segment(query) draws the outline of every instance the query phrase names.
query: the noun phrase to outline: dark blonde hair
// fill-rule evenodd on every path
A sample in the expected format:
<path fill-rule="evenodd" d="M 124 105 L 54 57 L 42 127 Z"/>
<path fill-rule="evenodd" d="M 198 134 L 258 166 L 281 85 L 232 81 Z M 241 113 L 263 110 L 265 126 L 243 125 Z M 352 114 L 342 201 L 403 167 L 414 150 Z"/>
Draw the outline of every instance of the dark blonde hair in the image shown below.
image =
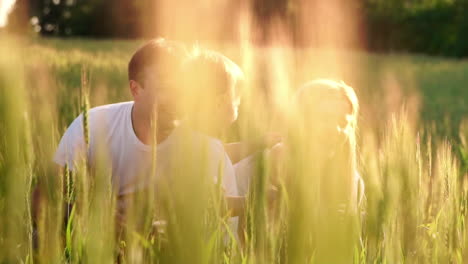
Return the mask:
<path fill-rule="evenodd" d="M 184 80 L 184 84 L 193 88 L 202 93 L 222 93 L 228 90 L 231 85 L 237 86 L 243 81 L 244 77 L 242 70 L 231 60 L 219 52 L 201 48 L 198 46 L 194 46 L 182 66 L 182 77 Z M 214 83 L 217 87 L 212 87 Z"/>
<path fill-rule="evenodd" d="M 326 79 L 319 79 L 317 80 L 309 81 L 300 87 L 295 94 L 294 102 L 299 108 L 306 105 L 308 110 L 312 109 L 320 103 L 326 103 L 327 98 L 337 98 L 349 104 L 350 110 L 347 114 L 346 119 L 346 126 L 343 130 L 343 134 L 346 138 L 345 149 L 343 149 L 348 164 L 344 164 L 349 168 L 349 179 L 352 185 L 352 192 L 354 197 L 354 191 L 358 202 L 362 199 L 363 193 L 359 193 L 359 188 L 363 188 L 361 180 L 357 171 L 357 153 L 356 134 L 359 109 L 359 104 L 357 96 L 353 88 L 347 85 L 342 81 L 337 81 Z M 314 115 L 310 113 L 302 113 L 302 116 L 306 119 Z M 324 113 L 314 113 L 319 115 Z M 326 116 L 322 116 L 321 118 L 326 118 Z M 307 120 L 302 121 L 307 122 Z"/>
<path fill-rule="evenodd" d="M 347 85 L 342 81 L 337 81 L 326 79 L 319 79 L 317 80 L 309 81 L 300 87 L 295 94 L 295 103 L 299 105 L 309 104 L 313 109 L 313 105 L 320 101 L 326 100 L 327 96 L 340 97 L 349 104 L 351 111 L 347 117 L 346 131 L 347 130 L 346 136 L 354 153 L 356 149 L 356 135 L 357 123 L 359 108 L 359 104 L 357 96 L 353 88 Z"/>
<path fill-rule="evenodd" d="M 186 119 L 189 115 L 200 114 L 203 109 L 211 109 L 212 104 L 216 103 L 214 99 L 217 95 L 222 95 L 228 92 L 238 92 L 240 87 L 243 82 L 244 76 L 242 70 L 230 59 L 218 52 L 201 48 L 197 46 L 192 49 L 181 68 L 180 79 L 178 90 L 179 105 L 181 110 L 180 114 Z"/>
<path fill-rule="evenodd" d="M 173 78 L 177 78 L 177 75 L 183 62 L 187 58 L 188 54 L 185 46 L 181 43 L 174 41 L 167 40 L 163 38 L 157 38 L 149 41 L 139 48 L 133 55 L 128 64 L 128 78 L 137 82 L 141 85 L 143 84 L 145 76 L 144 75 L 145 68 L 152 66 L 157 66 L 157 73 L 158 77 L 168 79 L 167 81 L 172 81 Z"/>

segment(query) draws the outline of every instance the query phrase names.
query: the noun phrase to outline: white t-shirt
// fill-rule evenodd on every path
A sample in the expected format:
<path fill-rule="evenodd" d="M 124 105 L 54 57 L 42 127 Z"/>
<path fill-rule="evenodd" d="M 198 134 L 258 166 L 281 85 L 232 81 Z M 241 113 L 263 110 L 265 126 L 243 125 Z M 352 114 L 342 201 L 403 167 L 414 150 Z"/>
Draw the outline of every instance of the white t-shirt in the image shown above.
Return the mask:
<path fill-rule="evenodd" d="M 177 174 L 177 170 L 181 167 L 183 172 L 189 171 L 193 171 L 193 175 L 197 178 L 193 181 L 184 182 L 190 189 L 190 184 L 198 184 L 201 179 L 205 174 L 213 179 L 205 178 L 209 181 L 217 182 L 220 177 L 222 181 L 222 187 L 226 196 L 239 196 L 234 167 L 220 140 L 208 136 L 185 127 L 181 127 L 175 128 L 168 139 L 169 143 L 167 148 L 164 154 L 176 158 L 168 159 L 172 160 L 161 165 L 158 163 L 157 173 L 159 178 L 173 175 L 172 173 Z M 237 232 L 238 226 L 238 217 L 231 217 L 228 221 L 229 228 L 235 239 L 238 240 L 238 236 Z M 225 238 L 225 243 L 230 238 L 226 233 Z M 158 156 L 158 161 L 162 158 Z M 184 180 L 187 175 L 183 175 Z"/>
<path fill-rule="evenodd" d="M 233 165 L 235 170 L 236 180 L 238 188 L 238 192 L 240 196 L 247 196 L 249 192 L 250 183 L 251 179 L 255 173 L 255 168 L 258 164 L 259 154 L 255 154 L 247 157 L 241 160 Z"/>
<path fill-rule="evenodd" d="M 251 179 L 255 176 L 256 171 L 256 166 L 258 166 L 261 157 L 258 152 L 243 159 L 237 163 L 233 165 L 235 172 L 238 191 L 240 196 L 244 196 L 248 195 L 250 184 Z M 365 198 L 365 187 L 364 182 L 357 169 L 354 173 L 353 185 L 354 185 L 353 191 L 355 192 L 354 196 L 357 197 L 357 204 L 360 205 L 362 204 Z M 267 150 L 266 155 L 270 154 L 272 150 Z M 281 142 L 274 146 L 281 146 Z"/>
<path fill-rule="evenodd" d="M 54 161 L 62 167 L 66 165 L 73 171 L 75 162 L 86 155 L 91 167 L 100 153 L 104 150 L 110 163 L 113 185 L 118 191 L 119 196 L 127 195 L 148 187 L 151 177 L 160 177 L 166 172 L 168 167 L 179 159 L 188 158 L 182 155 L 175 158 L 171 154 L 180 144 L 182 134 L 177 127 L 164 141 L 157 145 L 156 152 L 156 175 L 149 175 L 152 167 L 152 152 L 151 147 L 141 142 L 137 137 L 133 129 L 131 117 L 133 102 L 125 102 L 107 105 L 92 108 L 89 112 L 89 147 L 87 152 L 83 132 L 83 115 L 78 116 L 72 123 L 63 136 L 54 157 Z M 234 196 L 238 195 L 237 185 L 233 166 L 220 140 L 194 132 L 191 139 L 202 142 L 206 142 L 207 159 L 209 163 L 207 174 L 216 181 L 220 172 L 222 173 L 222 184 L 226 195 Z"/>

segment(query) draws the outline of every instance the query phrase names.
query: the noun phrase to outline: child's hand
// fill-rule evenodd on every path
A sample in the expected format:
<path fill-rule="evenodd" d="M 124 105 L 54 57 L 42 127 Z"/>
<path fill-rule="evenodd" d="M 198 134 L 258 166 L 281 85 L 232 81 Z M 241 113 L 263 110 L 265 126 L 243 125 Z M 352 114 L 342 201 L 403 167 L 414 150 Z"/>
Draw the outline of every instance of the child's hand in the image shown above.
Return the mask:
<path fill-rule="evenodd" d="M 270 148 L 281 142 L 282 142 L 282 137 L 280 133 L 274 132 L 268 132 L 264 137 L 264 145 L 266 148 Z"/>
<path fill-rule="evenodd" d="M 164 242 L 162 241 L 167 241 L 167 231 L 166 233 L 167 227 L 167 222 L 164 220 L 157 220 L 159 221 L 155 221 L 152 223 L 152 227 L 150 233 L 150 238 L 158 238 L 159 241 Z"/>
<path fill-rule="evenodd" d="M 276 218 L 278 211 L 279 206 L 280 204 L 281 194 L 279 190 L 275 186 L 271 185 L 268 188 L 267 186 L 266 195 L 267 209 L 271 217 Z"/>
<path fill-rule="evenodd" d="M 275 206 L 278 202 L 280 197 L 279 189 L 272 185 L 271 185 L 267 188 L 266 193 L 267 203 L 270 208 Z"/>
<path fill-rule="evenodd" d="M 272 147 L 267 153 L 268 162 L 270 169 L 270 182 L 275 186 L 279 186 L 284 175 L 284 165 L 285 159 L 284 155 L 285 155 L 284 145 L 282 143 L 278 143 Z"/>

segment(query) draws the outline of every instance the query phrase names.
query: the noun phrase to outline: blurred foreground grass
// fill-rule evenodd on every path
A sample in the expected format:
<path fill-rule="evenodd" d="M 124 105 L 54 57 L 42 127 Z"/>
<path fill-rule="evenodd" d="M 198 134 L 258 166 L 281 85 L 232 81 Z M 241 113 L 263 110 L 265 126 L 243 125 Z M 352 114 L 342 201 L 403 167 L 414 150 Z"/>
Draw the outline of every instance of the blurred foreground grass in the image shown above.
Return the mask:
<path fill-rule="evenodd" d="M 219 49 L 243 66 L 253 68 L 249 88 L 260 91 L 267 106 L 260 106 L 258 97 L 245 97 L 240 119 L 234 129 L 242 130 L 245 124 L 257 123 L 244 133 L 233 132 L 231 137 L 238 139 L 256 135 L 256 131 L 268 126 L 260 124 L 270 101 L 273 105 L 279 84 L 268 78 L 277 64 L 294 66 L 279 69 L 292 71 L 288 85 L 295 87 L 307 80 L 317 78 L 342 79 L 356 89 L 362 109 L 359 125 L 359 169 L 366 184 L 366 201 L 363 214 L 347 219 L 350 228 L 356 232 L 355 237 L 347 236 L 345 242 L 319 252 L 320 242 L 302 244 L 305 233 L 323 229 L 329 241 L 339 241 L 343 235 L 339 220 L 317 221 L 317 216 L 309 211 L 296 215 L 287 213 L 315 205 L 307 199 L 316 187 L 292 189 L 295 199 L 283 197 L 286 209 L 273 216 L 264 208 L 263 180 L 255 181 L 260 194 L 252 196 L 249 205 L 251 224 L 245 249 L 241 250 L 233 243 L 218 243 L 224 219 L 215 215 L 210 216 L 214 224 L 206 244 L 196 246 L 202 251 L 194 254 L 190 230 L 178 235 L 181 239 L 176 251 L 165 251 L 157 238 L 149 238 L 135 230 L 124 244 L 129 253 L 125 257 L 126 263 L 154 262 L 169 263 L 189 261 L 194 263 L 314 263 L 327 258 L 340 263 L 462 263 L 468 262 L 467 221 L 468 105 L 468 62 L 411 55 L 378 55 L 359 52 L 342 52 L 330 55 L 331 51 L 302 50 L 286 51 L 287 56 L 278 61 L 267 58 L 281 48 L 256 48 L 251 50 L 253 58 L 248 64 L 242 51 L 230 46 Z M 143 42 L 134 41 L 54 40 L 0 41 L 0 263 L 28 262 L 57 263 L 69 261 L 75 263 L 112 263 L 116 251 L 113 239 L 112 199 L 103 187 L 83 188 L 76 199 L 81 206 L 67 229 L 62 226 L 63 179 L 57 176 L 51 163 L 53 152 L 66 126 L 79 114 L 81 78 L 83 66 L 90 73 L 90 106 L 131 100 L 127 85 L 127 63 L 133 52 Z M 40 238 L 39 248 L 33 249 L 33 230 L 30 210 L 31 190 L 39 180 L 46 193 L 37 230 Z M 302 156 L 288 166 L 305 169 L 295 171 L 302 186 L 307 186 L 308 171 Z M 268 171 L 260 169 L 257 178 L 268 177 Z M 342 63 L 348 67 L 333 67 L 334 63 Z M 339 62 L 330 61 L 333 56 L 340 57 Z M 196 207 L 198 201 L 186 201 Z M 84 171 L 80 178 L 87 179 Z"/>

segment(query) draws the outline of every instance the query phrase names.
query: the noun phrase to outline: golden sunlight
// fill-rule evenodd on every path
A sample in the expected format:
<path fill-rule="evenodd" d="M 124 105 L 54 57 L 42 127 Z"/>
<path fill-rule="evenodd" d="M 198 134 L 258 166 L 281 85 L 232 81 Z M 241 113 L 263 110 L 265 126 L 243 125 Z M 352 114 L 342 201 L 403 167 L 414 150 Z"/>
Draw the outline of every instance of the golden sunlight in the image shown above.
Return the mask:
<path fill-rule="evenodd" d="M 8 15 L 12 8 L 15 2 L 15 0 L 1 0 L 0 3 L 0 27 L 4 27 L 7 23 L 7 19 Z"/>

